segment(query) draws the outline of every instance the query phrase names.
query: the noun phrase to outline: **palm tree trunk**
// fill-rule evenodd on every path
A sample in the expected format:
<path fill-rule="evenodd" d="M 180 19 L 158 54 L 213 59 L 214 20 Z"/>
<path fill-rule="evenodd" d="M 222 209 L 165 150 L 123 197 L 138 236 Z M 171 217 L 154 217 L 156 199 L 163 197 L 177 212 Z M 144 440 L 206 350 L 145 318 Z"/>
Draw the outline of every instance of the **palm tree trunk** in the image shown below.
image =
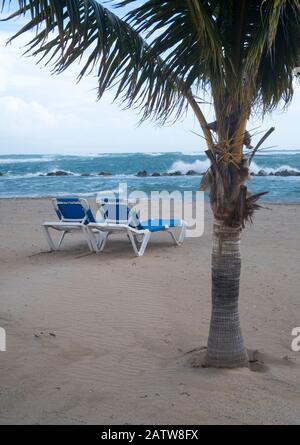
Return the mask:
<path fill-rule="evenodd" d="M 212 311 L 209 336 L 207 350 L 206 365 L 217 367 L 236 367 L 248 365 L 249 360 L 244 344 L 239 320 L 238 303 L 241 265 L 240 244 L 240 239 L 241 229 L 226 226 L 222 222 L 215 219 L 213 229 L 212 266 Z"/>

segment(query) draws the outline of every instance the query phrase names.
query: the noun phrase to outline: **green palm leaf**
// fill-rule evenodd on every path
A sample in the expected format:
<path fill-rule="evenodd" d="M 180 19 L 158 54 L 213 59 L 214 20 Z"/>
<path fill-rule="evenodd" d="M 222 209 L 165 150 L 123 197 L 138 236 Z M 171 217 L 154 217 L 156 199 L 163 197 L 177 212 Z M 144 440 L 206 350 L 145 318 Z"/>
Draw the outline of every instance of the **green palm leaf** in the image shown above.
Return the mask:
<path fill-rule="evenodd" d="M 144 39 L 126 22 L 94 0 L 53 0 L 49 1 L 37 0 L 19 0 L 19 9 L 8 17 L 7 20 L 29 13 L 30 21 L 12 37 L 10 41 L 30 30 L 35 28 L 36 32 L 32 40 L 28 43 L 26 53 L 39 57 L 38 62 L 44 61 L 48 64 L 53 64 L 53 73 L 61 73 L 76 61 L 82 61 L 82 65 L 79 75 L 79 80 L 85 75 L 96 71 L 98 79 L 98 98 L 100 99 L 105 90 L 118 85 L 115 95 L 115 99 L 119 98 L 128 106 L 134 106 L 142 108 L 143 113 L 142 118 L 154 117 L 162 123 L 169 119 L 175 110 L 174 119 L 178 118 L 186 108 L 187 102 L 184 85 L 180 81 L 179 77 L 171 75 L 162 59 L 158 57 L 149 56 L 151 49 Z M 3 5 L 8 2 L 4 0 Z"/>
<path fill-rule="evenodd" d="M 28 45 L 27 53 L 38 56 L 47 63 L 52 63 L 54 73 L 60 73 L 77 61 L 83 61 L 79 77 L 96 72 L 98 79 L 98 98 L 102 96 L 105 90 L 116 86 L 116 98 L 120 98 L 126 106 L 142 108 L 142 120 L 150 116 L 162 123 L 172 116 L 177 120 L 190 102 L 198 117 L 207 140 L 211 142 L 211 135 L 206 129 L 206 122 L 195 99 L 200 90 L 212 95 L 217 122 L 217 131 L 220 139 L 232 139 L 235 130 L 242 135 L 251 110 L 254 105 L 265 112 L 277 106 L 281 102 L 288 104 L 293 94 L 293 70 L 300 62 L 300 0 L 147 0 L 143 2 L 135 0 L 122 0 L 109 2 L 114 6 L 131 8 L 129 13 L 122 19 L 95 0 L 19 0 L 19 9 L 7 19 L 26 14 L 30 20 L 13 38 L 35 28 L 36 34 Z M 10 0 L 3 0 L 3 5 L 10 4 Z"/>

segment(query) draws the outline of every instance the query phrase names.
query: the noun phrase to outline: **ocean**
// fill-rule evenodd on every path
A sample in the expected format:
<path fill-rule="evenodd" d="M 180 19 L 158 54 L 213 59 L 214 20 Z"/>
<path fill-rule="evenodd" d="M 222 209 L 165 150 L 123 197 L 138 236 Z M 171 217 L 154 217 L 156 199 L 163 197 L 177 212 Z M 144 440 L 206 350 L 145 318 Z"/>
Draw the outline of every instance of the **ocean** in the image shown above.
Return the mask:
<path fill-rule="evenodd" d="M 210 164 L 204 153 L 189 153 L 179 152 L 167 153 L 160 153 L 115 153 L 60 155 L 35 154 L 31 155 L 0 155 L 0 198 L 31 197 L 52 197 L 64 195 L 75 195 L 87 197 L 95 196 L 98 191 L 118 190 L 120 183 L 127 183 L 128 191 L 141 190 L 147 193 L 151 191 L 197 191 L 201 176 L 185 175 L 191 171 L 200 174 L 205 172 Z M 264 197 L 264 202 L 285 203 L 300 203 L 300 174 L 300 151 L 273 151 L 261 151 L 255 156 L 255 160 L 252 164 L 252 171 L 255 175 L 263 170 L 263 176 L 253 176 L 248 183 L 249 189 L 253 192 L 266 191 L 270 192 Z M 162 173 L 181 172 L 181 176 L 167 176 Z M 136 174 L 142 171 L 147 171 L 148 177 L 137 177 Z M 286 172 L 293 176 L 279 176 L 282 172 Z M 161 176 L 152 176 L 153 173 L 161 174 Z M 63 176 L 57 176 L 58 172 L 62 172 Z M 105 176 L 98 173 L 110 173 Z"/>

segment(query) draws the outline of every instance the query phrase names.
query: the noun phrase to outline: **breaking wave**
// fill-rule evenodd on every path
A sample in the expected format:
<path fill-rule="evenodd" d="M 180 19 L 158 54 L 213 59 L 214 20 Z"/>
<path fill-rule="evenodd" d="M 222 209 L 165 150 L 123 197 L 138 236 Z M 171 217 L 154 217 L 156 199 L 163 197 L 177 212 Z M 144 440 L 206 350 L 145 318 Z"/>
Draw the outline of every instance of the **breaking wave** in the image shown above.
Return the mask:
<path fill-rule="evenodd" d="M 191 163 L 188 163 L 180 160 L 173 163 L 171 167 L 168 171 L 168 173 L 172 173 L 178 171 L 182 174 L 186 174 L 187 172 L 192 170 L 196 172 L 197 173 L 202 174 L 206 172 L 210 165 L 210 161 L 208 159 L 206 160 L 197 160 Z"/>
<path fill-rule="evenodd" d="M 277 168 L 273 168 L 260 166 L 253 161 L 252 161 L 251 165 L 250 170 L 252 173 L 257 174 L 261 171 L 263 170 L 267 174 L 273 174 L 284 171 L 293 172 L 299 172 L 299 170 L 297 168 L 289 166 L 290 165 L 281 165 L 281 166 Z"/>

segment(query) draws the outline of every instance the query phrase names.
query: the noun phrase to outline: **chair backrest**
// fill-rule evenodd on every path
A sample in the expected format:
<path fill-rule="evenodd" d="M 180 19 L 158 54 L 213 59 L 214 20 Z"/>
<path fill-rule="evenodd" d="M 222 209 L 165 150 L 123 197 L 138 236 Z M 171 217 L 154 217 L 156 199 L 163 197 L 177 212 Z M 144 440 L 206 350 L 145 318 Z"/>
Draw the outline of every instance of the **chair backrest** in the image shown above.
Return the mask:
<path fill-rule="evenodd" d="M 59 198 L 55 198 L 52 200 L 56 213 L 58 217 L 61 221 L 70 222 L 80 222 L 86 224 L 91 222 L 95 222 L 95 219 L 93 213 L 90 208 L 87 200 L 81 198 L 71 197 L 61 197 Z"/>
<path fill-rule="evenodd" d="M 107 223 L 120 224 L 124 224 L 129 225 L 133 227 L 137 227 L 140 225 L 139 214 L 135 210 L 131 208 L 133 206 L 129 201 L 117 198 L 104 198 L 99 201 L 99 208 L 103 218 Z"/>

